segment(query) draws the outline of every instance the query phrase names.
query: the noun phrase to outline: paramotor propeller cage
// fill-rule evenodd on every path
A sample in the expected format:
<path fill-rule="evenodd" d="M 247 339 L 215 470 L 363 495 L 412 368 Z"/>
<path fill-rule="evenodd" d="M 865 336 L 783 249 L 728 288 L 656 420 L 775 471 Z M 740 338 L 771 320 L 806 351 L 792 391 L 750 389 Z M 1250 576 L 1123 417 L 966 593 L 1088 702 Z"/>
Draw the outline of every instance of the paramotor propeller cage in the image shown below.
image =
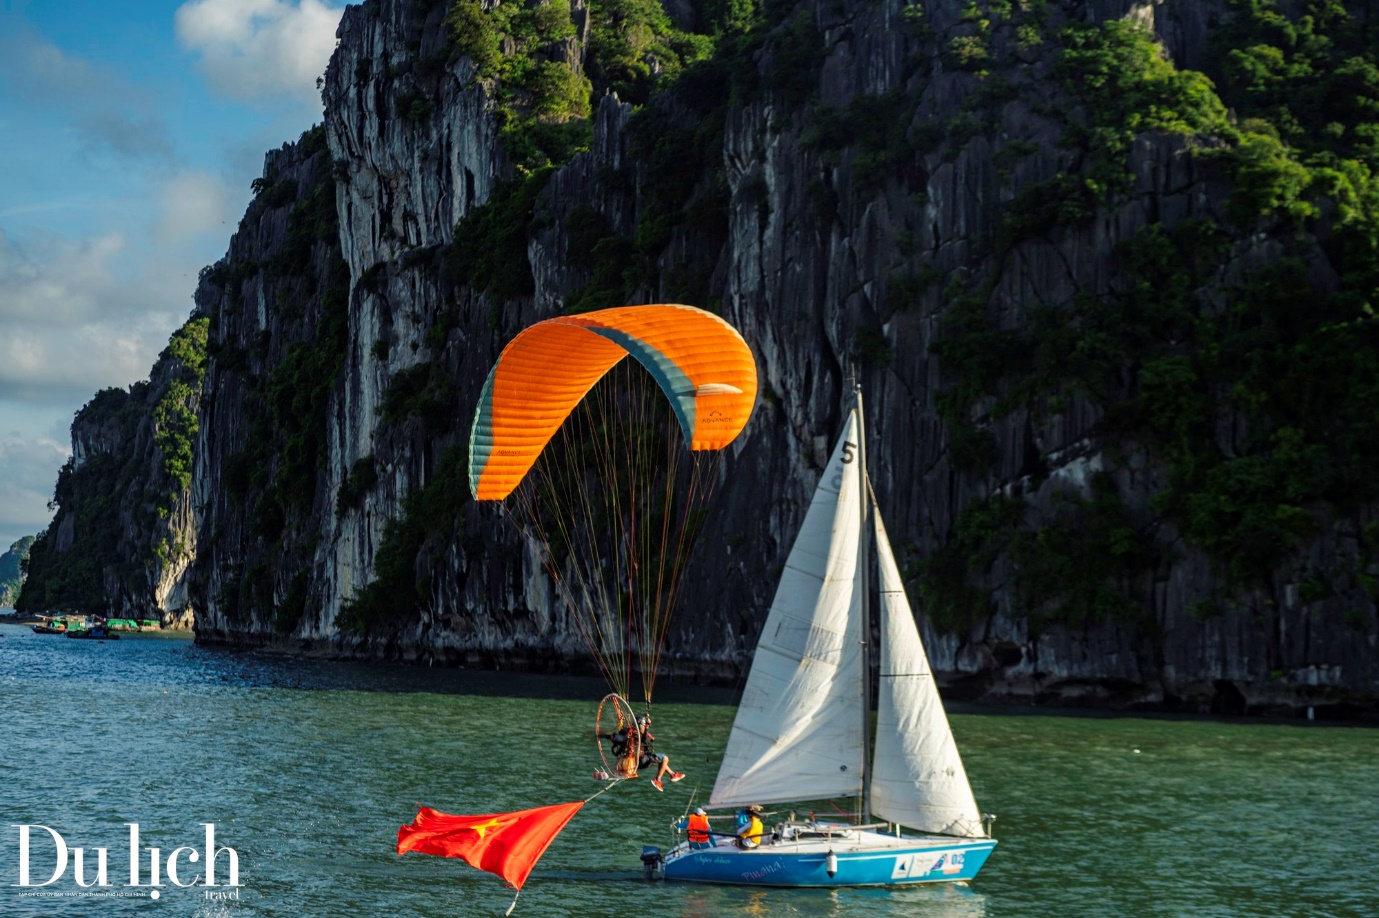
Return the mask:
<path fill-rule="evenodd" d="M 600 756 L 604 765 L 604 771 L 611 779 L 626 779 L 637 777 L 637 768 L 640 757 L 640 733 L 637 726 L 637 716 L 630 703 L 619 694 L 614 693 L 604 697 L 600 703 L 596 717 L 595 736 Z"/>

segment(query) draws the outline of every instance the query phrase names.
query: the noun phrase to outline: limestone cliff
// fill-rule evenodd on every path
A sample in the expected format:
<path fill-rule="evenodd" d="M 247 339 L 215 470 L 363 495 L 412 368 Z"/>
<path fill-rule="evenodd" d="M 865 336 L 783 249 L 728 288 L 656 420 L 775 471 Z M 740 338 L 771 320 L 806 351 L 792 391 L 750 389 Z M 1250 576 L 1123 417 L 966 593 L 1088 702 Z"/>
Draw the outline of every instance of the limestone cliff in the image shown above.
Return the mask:
<path fill-rule="evenodd" d="M 320 128 L 266 157 L 264 174 L 255 184 L 256 194 L 223 260 L 203 273 L 195 302 L 209 318 L 209 360 L 191 493 L 202 538 L 192 575 L 199 639 L 216 640 L 317 632 L 331 627 L 327 597 L 336 572 L 321 561 L 342 539 L 334 510 L 341 480 L 342 393 L 347 390 L 346 357 L 354 344 L 349 313 L 349 277 L 341 257 L 333 169 Z"/>
<path fill-rule="evenodd" d="M 548 42 L 533 50 L 505 32 L 493 44 L 594 87 L 589 109 L 531 121 L 542 99 L 483 49 L 483 5 L 372 0 L 346 11 L 324 85 L 325 125 L 269 158 L 259 191 L 224 260 L 205 275 L 196 302 L 210 321 L 210 352 L 190 491 L 196 559 L 189 578 L 200 640 L 319 646 L 340 653 L 487 665 L 577 667 L 584 650 L 540 567 L 496 512 L 468 501 L 462 448 L 476 394 L 501 345 L 527 323 L 562 312 L 628 302 L 694 302 L 721 312 L 756 350 L 763 387 L 755 418 L 729 455 L 670 642 L 674 671 L 726 675 L 747 662 L 782 562 L 842 415 L 851 366 L 867 392 L 875 489 L 908 575 L 932 659 L 955 695 L 1241 713 L 1316 704 L 1338 713 L 1373 708 L 1379 695 L 1379 525 L 1362 466 L 1373 424 L 1358 406 L 1324 417 L 1344 388 L 1307 343 L 1347 335 L 1335 354 L 1364 355 L 1374 331 L 1364 289 L 1371 257 L 1357 234 L 1374 209 L 1343 190 L 1356 126 L 1328 119 L 1331 171 L 1301 178 L 1303 134 L 1231 114 L 1219 97 L 1258 73 L 1227 52 L 1251 42 L 1252 14 L 1234 0 L 766 3 L 749 29 L 711 3 L 670 10 L 679 29 L 723 32 L 716 54 L 698 62 L 663 22 L 616 68 L 609 63 L 609 7 L 575 0 Z M 1371 363 L 1338 357 L 1362 407 L 1375 389 Z M 555 129 L 588 123 L 575 155 L 556 155 Z M 1316 301 L 1311 318 L 1288 304 Z"/>
<path fill-rule="evenodd" d="M 127 390 L 105 389 L 78 412 L 72 424 L 73 455 L 59 475 L 54 498 L 59 509 L 47 532 L 34 543 L 29 555 L 29 573 L 15 606 L 26 611 L 73 610 L 117 617 L 160 620 L 166 627 L 189 628 L 194 614 L 188 597 L 186 573 L 197 551 L 197 531 L 187 488 L 205 363 L 205 320 L 194 316 L 173 337 L 148 378 Z"/>

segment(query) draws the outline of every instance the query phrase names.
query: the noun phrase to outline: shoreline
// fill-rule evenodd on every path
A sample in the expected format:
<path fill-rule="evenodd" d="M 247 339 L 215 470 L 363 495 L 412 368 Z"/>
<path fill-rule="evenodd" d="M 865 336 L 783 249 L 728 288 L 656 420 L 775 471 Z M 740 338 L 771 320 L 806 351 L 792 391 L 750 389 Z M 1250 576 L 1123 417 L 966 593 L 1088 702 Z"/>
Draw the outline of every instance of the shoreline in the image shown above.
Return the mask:
<path fill-rule="evenodd" d="M 1379 727 L 1379 699 L 1262 696 L 1252 704 L 1240 690 L 1257 688 L 1240 682 L 1230 704 L 1221 704 L 1215 683 L 1204 683 L 1202 691 L 1159 700 L 1131 699 L 1122 691 L 1099 696 L 1083 679 L 1069 685 L 1069 694 L 1059 694 L 1057 683 L 1042 693 L 1030 694 L 1014 683 L 989 682 L 986 692 L 974 692 L 971 673 L 936 673 L 947 711 L 966 714 L 1015 714 L 1096 717 L 1142 717 L 1171 720 L 1197 720 L 1229 723 L 1319 724 Z M 594 661 L 572 656 L 557 657 L 537 649 L 419 651 L 394 644 L 318 639 L 238 639 L 233 634 L 196 634 L 196 645 L 233 652 L 259 652 L 308 660 L 358 663 L 403 668 L 466 672 L 483 672 L 602 679 Z M 746 679 L 743 669 L 727 661 L 667 660 L 656 678 L 657 689 L 685 688 L 732 692 L 734 705 Z"/>
<path fill-rule="evenodd" d="M 42 624 L 53 619 L 80 618 L 90 623 L 91 616 L 84 612 L 18 612 L 8 606 L 0 606 L 0 624 Z M 140 629 L 132 631 L 120 629 L 111 629 L 122 634 L 188 634 L 196 638 L 196 629 L 165 629 L 161 627 L 154 629 Z"/>
<path fill-rule="evenodd" d="M 1202 720 L 1226 723 L 1267 723 L 1316 725 L 1379 726 L 1379 699 L 1345 696 L 1321 697 L 1280 693 L 1277 685 L 1260 686 L 1230 682 L 1233 690 L 1223 702 L 1219 685 L 1213 682 L 1168 698 L 1145 697 L 1149 692 L 1099 692 L 1096 685 L 1051 683 L 1031 693 L 1030 686 L 963 673 L 936 673 L 947 711 L 961 714 L 1096 717 L 1140 717 L 1169 720 Z M 285 657 L 328 662 L 350 662 L 401 668 L 602 678 L 594 661 L 534 648 L 421 650 L 389 642 L 291 638 L 230 633 L 163 629 L 120 633 L 192 638 L 198 646 L 236 652 L 256 651 Z M 658 676 L 658 685 L 668 689 L 702 689 L 739 694 L 746 676 L 742 668 L 727 661 L 669 659 Z M 7 615 L 0 609 L 0 622 L 26 626 L 43 620 L 36 614 Z"/>
<path fill-rule="evenodd" d="M 15 613 L 9 608 L 0 609 L 0 624 L 9 624 L 17 626 L 27 626 L 44 623 L 59 618 L 65 618 L 66 614 L 58 615 L 43 615 L 36 613 Z M 139 634 L 183 636 L 194 639 L 196 633 L 191 629 L 143 628 L 132 631 L 118 628 L 110 629 L 119 634 Z"/>

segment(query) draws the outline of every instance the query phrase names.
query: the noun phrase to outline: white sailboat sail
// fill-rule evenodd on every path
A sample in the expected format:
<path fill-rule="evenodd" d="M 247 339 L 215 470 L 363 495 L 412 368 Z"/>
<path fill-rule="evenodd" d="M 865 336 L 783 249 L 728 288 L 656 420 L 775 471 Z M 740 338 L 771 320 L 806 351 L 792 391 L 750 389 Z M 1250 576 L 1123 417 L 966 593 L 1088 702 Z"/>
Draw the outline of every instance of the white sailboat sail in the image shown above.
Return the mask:
<path fill-rule="evenodd" d="M 875 750 L 870 783 L 870 808 L 875 815 L 922 831 L 976 838 L 986 838 L 979 811 L 960 758 L 879 512 L 873 506 L 876 538 L 876 558 L 880 573 L 881 645 Z"/>
<path fill-rule="evenodd" d="M 780 827 L 779 841 L 752 848 L 680 842 L 664 859 L 665 879 L 718 883 L 796 887 L 842 887 L 967 881 L 975 877 L 997 844 L 985 834 L 879 514 L 874 528 L 881 614 L 878 708 L 875 755 L 869 768 L 866 759 L 868 689 L 864 647 L 872 538 L 864 511 L 875 508 L 863 466 L 861 392 L 855 391 L 857 401 L 817 489 L 789 557 L 770 610 L 710 801 L 712 805 L 774 804 L 868 795 L 861 822 L 874 813 L 897 827 L 869 824 L 848 828 L 791 818 Z M 901 833 L 901 824 L 921 830 L 921 835 Z"/>
<path fill-rule="evenodd" d="M 759 643 L 709 804 L 731 806 L 861 795 L 864 763 L 863 719 L 859 689 L 863 679 L 860 623 L 861 589 L 857 569 L 863 489 L 858 450 L 860 420 L 854 409 L 829 460 L 788 558 Z"/>

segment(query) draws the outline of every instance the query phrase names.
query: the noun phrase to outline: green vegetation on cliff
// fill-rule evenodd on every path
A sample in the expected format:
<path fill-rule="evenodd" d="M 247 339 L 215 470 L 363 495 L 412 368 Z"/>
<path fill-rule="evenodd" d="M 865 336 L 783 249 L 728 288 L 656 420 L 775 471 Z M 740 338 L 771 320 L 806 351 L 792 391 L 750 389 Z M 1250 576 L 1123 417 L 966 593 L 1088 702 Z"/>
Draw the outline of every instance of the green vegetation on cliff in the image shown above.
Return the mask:
<path fill-rule="evenodd" d="M 163 461 L 163 471 L 169 483 L 168 505 L 159 508 L 165 516 L 171 504 L 191 483 L 194 441 L 198 430 L 196 413 L 197 401 L 205 373 L 208 318 L 194 318 L 174 333 L 162 356 L 179 368 L 168 382 L 153 408 L 155 427 L 154 441 Z"/>
<path fill-rule="evenodd" d="M 126 391 L 112 388 L 102 391 L 77 413 L 72 429 L 88 450 L 80 463 L 71 458 L 60 471 L 52 504 L 58 511 L 53 523 L 31 548 L 26 581 L 15 607 L 27 610 L 66 609 L 90 612 L 107 612 L 114 594 L 145 595 L 149 588 L 148 572 L 186 551 L 170 519 L 190 482 L 193 447 L 197 431 L 196 410 L 205 373 L 207 318 L 197 316 L 173 333 L 153 372 L 154 382 L 139 382 Z"/>
<path fill-rule="evenodd" d="M 1117 249 L 1120 276 L 1109 291 L 1068 304 L 1034 305 L 1024 327 L 1003 330 L 990 323 L 987 286 L 954 289 L 937 352 L 949 381 L 945 405 L 955 448 L 981 436 L 968 422 L 973 404 L 989 398 L 994 417 L 1022 408 L 1039 419 L 1058 411 L 1074 391 L 1104 410 L 1103 436 L 1166 464 L 1169 476 L 1151 502 L 1154 514 L 1212 557 L 1229 591 L 1262 585 L 1321 522 L 1379 497 L 1379 486 L 1364 467 L 1379 445 L 1379 322 L 1372 310 L 1379 277 L 1379 59 L 1365 15 L 1333 0 L 1302 3 L 1292 19 L 1270 0 L 1232 0 L 1208 75 L 1176 70 L 1145 28 L 1121 21 L 1063 29 L 1052 76 L 1079 106 L 1063 113 L 1064 144 L 1084 152 L 1082 172 L 1026 188 L 1007 213 L 1005 244 L 1083 226 L 1099 208 L 1120 206 L 1130 187 L 1127 156 L 1143 131 L 1188 137 L 1193 156 L 1229 189 L 1219 217 L 1199 217 L 1171 226 L 1151 224 Z M 1045 585 L 1043 611 L 1030 607 L 1031 624 L 1047 613 L 1078 621 L 1118 617 L 1117 609 L 1143 607 L 1156 554 L 1135 549 L 1122 572 L 1088 566 L 1045 579 L 1052 567 L 1027 553 L 1030 542 L 1053 546 L 1058 523 L 1032 530 L 1001 497 L 985 509 L 969 508 L 944 548 L 924 567 L 933 609 L 954 628 L 980 619 L 988 609 L 971 591 L 988 573 L 980 560 L 1004 551 L 1016 560 L 1020 578 L 1034 576 Z M 1364 565 L 1306 572 L 1331 590 L 1355 586 Z M 1274 254 L 1267 260 L 1245 256 L 1250 238 L 1270 238 Z M 968 468 L 981 474 L 994 453 L 968 453 Z M 1244 433 L 1224 442 L 1219 422 L 1229 416 Z M 1121 596 L 1116 602 L 1075 599 L 1109 589 Z M 1151 532 L 1142 525 L 1130 541 L 1141 544 Z M 1340 275 L 1327 280 L 1325 263 L 1339 267 Z"/>
<path fill-rule="evenodd" d="M 27 564 L 31 548 L 36 538 L 35 536 L 26 536 L 11 545 L 5 553 L 0 555 L 0 606 L 13 606 L 17 600 L 23 580 L 26 574 Z"/>
<path fill-rule="evenodd" d="M 709 38 L 676 29 L 657 0 L 591 0 L 586 9 L 589 27 L 588 45 L 581 61 L 571 58 L 577 35 L 567 0 L 531 4 L 519 3 L 484 4 L 476 0 L 456 0 L 448 16 L 456 53 L 468 57 L 475 69 L 475 78 L 494 83 L 499 127 L 505 150 L 520 178 L 567 161 L 576 152 L 589 148 L 591 100 L 611 91 L 625 101 L 643 105 L 657 86 L 674 77 L 686 63 L 706 56 L 711 44 Z"/>

